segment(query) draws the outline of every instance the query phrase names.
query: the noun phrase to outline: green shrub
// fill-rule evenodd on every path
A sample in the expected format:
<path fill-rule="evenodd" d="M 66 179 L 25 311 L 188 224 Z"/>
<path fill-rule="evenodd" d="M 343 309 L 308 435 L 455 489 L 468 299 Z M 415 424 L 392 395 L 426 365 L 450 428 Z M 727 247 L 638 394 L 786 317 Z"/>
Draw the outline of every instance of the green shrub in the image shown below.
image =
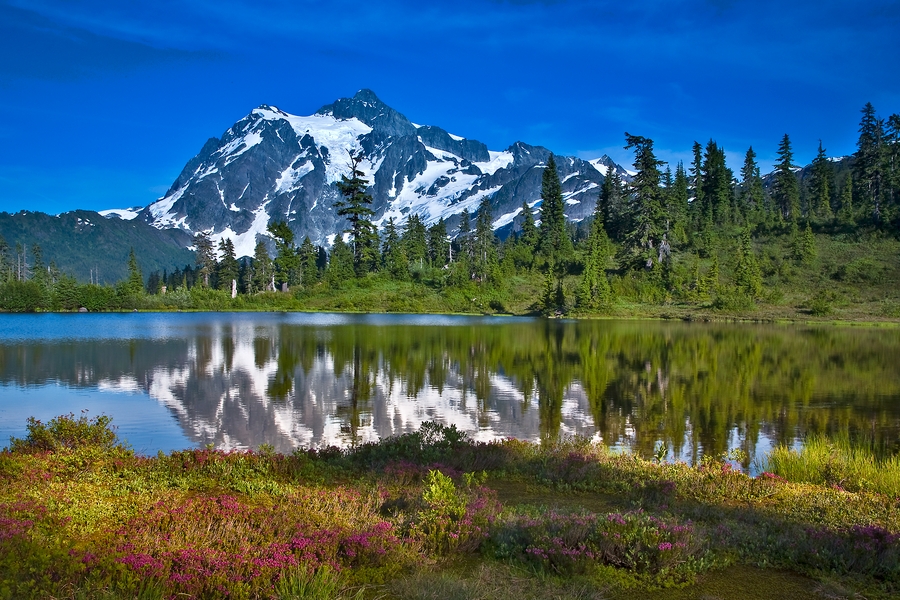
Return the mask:
<path fill-rule="evenodd" d="M 715 309 L 727 312 L 749 312 L 755 310 L 756 306 L 752 297 L 746 293 L 734 288 L 722 288 L 716 295 L 713 305 Z"/>
<path fill-rule="evenodd" d="M 16 312 L 34 312 L 49 306 L 50 299 L 44 286 L 33 280 L 31 281 L 10 281 L 0 285 L 0 309 Z"/>
<path fill-rule="evenodd" d="M 871 258 L 863 257 L 840 266 L 833 276 L 834 279 L 845 282 L 857 284 L 866 283 L 878 283 L 882 281 L 884 273 L 884 266 L 880 263 Z"/>
<path fill-rule="evenodd" d="M 77 292 L 77 302 L 80 307 L 84 307 L 93 312 L 98 311 L 115 310 L 118 306 L 116 293 L 114 288 L 92 284 L 78 285 Z"/>
<path fill-rule="evenodd" d="M 11 452 L 28 452 L 55 451 L 63 449 L 73 449 L 89 446 L 94 446 L 104 449 L 110 449 L 120 445 L 114 429 L 110 425 L 112 418 L 103 414 L 90 419 L 84 414 L 77 418 L 71 413 L 53 418 L 46 424 L 32 417 L 27 420 L 27 435 L 24 439 L 10 438 L 10 448 Z"/>

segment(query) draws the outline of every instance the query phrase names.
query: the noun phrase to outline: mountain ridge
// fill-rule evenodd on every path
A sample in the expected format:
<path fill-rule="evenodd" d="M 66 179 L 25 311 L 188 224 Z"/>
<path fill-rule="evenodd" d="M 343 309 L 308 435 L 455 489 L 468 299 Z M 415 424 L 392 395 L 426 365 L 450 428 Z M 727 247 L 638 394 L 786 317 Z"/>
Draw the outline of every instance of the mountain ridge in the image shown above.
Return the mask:
<path fill-rule="evenodd" d="M 491 151 L 480 141 L 454 135 L 435 125 L 418 125 L 380 100 L 373 91 L 364 88 L 350 98 L 341 98 L 304 118 L 263 103 L 233 125 L 219 138 L 208 138 L 198 154 L 191 158 L 164 196 L 141 210 L 137 217 L 158 229 L 175 228 L 191 233 L 206 231 L 216 242 L 228 236 L 234 242 L 238 255 L 251 255 L 257 240 L 269 240 L 265 229 L 272 221 L 285 220 L 300 240 L 307 235 L 316 243 L 326 245 L 346 225 L 332 207 L 340 197 L 335 183 L 349 172 L 349 151 L 362 152 L 366 158 L 362 166 L 373 198 L 374 222 L 380 227 L 391 217 L 400 225 L 415 212 L 429 225 L 443 218 L 452 230 L 464 210 L 474 213 L 483 198 L 489 197 L 497 229 L 513 227 L 525 201 L 535 210 L 540 204 L 540 178 L 551 151 L 519 141 L 502 151 Z M 607 168 L 616 168 L 627 179 L 627 171 L 606 157 L 590 162 L 574 157 L 557 157 L 568 219 L 578 222 L 592 213 Z"/>

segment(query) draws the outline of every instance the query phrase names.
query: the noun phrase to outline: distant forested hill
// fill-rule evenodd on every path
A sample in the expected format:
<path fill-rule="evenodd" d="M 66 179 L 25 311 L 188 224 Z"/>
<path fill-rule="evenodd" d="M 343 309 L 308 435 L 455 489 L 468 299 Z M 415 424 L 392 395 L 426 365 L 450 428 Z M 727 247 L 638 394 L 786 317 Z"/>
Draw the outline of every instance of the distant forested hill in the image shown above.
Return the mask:
<path fill-rule="evenodd" d="M 52 261 L 62 274 L 71 275 L 84 282 L 114 283 L 126 278 L 129 252 L 133 248 L 140 267 L 145 276 L 153 271 L 172 270 L 195 262 L 194 253 L 186 248 L 191 244 L 191 235 L 175 229 L 160 230 L 138 220 L 127 221 L 115 218 L 106 218 L 94 211 L 77 210 L 57 215 L 24 211 L 13 214 L 0 212 L 0 235 L 8 247 L 6 255 L 11 268 L 16 268 L 17 254 L 23 254 L 28 267 L 33 268 L 38 258 L 46 269 Z M 35 256 L 34 245 L 39 245 L 42 257 Z"/>

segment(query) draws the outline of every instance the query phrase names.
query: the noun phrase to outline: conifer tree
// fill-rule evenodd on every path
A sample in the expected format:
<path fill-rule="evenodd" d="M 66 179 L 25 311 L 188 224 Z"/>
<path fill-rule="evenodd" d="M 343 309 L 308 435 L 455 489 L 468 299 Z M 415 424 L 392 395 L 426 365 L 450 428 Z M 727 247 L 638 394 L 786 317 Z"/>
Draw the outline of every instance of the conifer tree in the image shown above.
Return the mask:
<path fill-rule="evenodd" d="M 274 289 L 274 273 L 271 259 L 264 242 L 260 241 L 255 245 L 254 256 L 251 268 L 252 273 L 250 289 L 251 293 L 259 292 Z"/>
<path fill-rule="evenodd" d="M 32 244 L 32 255 L 33 259 L 31 280 L 41 285 L 45 292 L 49 282 L 47 269 L 44 264 L 42 249 L 39 244 Z M 143 283 L 141 283 L 141 289 L 143 289 Z M 133 255 L 133 247 L 131 252 Z"/>
<path fill-rule="evenodd" d="M 892 114 L 888 119 L 885 134 L 885 143 L 886 147 L 884 169 L 885 185 L 887 192 L 887 201 L 896 218 L 900 216 L 900 114 Z"/>
<path fill-rule="evenodd" d="M 566 225 L 561 185 L 556 163 L 551 153 L 542 176 L 541 199 L 540 251 L 546 258 L 551 267 L 561 274 L 565 269 L 573 254 L 573 246 L 566 230 Z"/>
<path fill-rule="evenodd" d="M 707 220 L 703 210 L 706 205 L 703 190 L 703 149 L 700 143 L 695 141 L 692 147 L 693 159 L 690 170 L 690 175 L 689 186 L 692 199 L 691 204 L 694 214 L 694 219 L 697 224 L 697 228 L 700 229 Z"/>
<path fill-rule="evenodd" d="M 561 280 L 557 278 L 554 285 L 554 277 L 552 272 L 548 271 L 545 277 L 544 288 L 540 301 L 540 309 L 543 314 L 548 315 L 559 315 L 565 313 L 565 296 Z"/>
<path fill-rule="evenodd" d="M 578 306 L 589 309 L 596 309 L 610 304 L 612 299 L 612 293 L 606 273 L 606 269 L 612 254 L 611 243 L 605 229 L 603 218 L 603 206 L 598 202 L 593 215 L 590 233 L 588 237 L 584 269 L 578 292 Z"/>
<path fill-rule="evenodd" d="M 793 156 L 789 135 L 785 134 L 779 146 L 778 153 L 778 161 L 775 166 L 775 171 L 773 189 L 773 199 L 778 210 L 779 220 L 796 224 L 799 214 L 799 185 L 793 167 Z"/>
<path fill-rule="evenodd" d="M 376 229 L 370 220 L 375 213 L 370 207 L 373 201 L 372 197 L 367 191 L 368 183 L 359 167 L 363 159 L 362 153 L 350 151 L 350 176 L 342 175 L 337 187 L 344 199 L 335 203 L 337 215 L 346 218 L 349 225 L 345 232 L 350 234 L 350 243 L 355 273 L 359 276 L 371 271 L 376 264 L 379 254 L 379 245 Z"/>
<path fill-rule="evenodd" d="M 216 265 L 215 251 L 212 240 L 210 238 L 208 233 L 204 232 L 198 232 L 194 237 L 194 245 L 196 252 L 196 264 L 200 269 L 200 274 L 204 287 L 210 287 L 210 277 L 214 272 Z"/>
<path fill-rule="evenodd" d="M 137 261 L 133 246 L 129 251 L 128 268 L 128 276 L 126 280 L 124 290 L 126 295 L 134 297 L 139 296 L 144 292 L 144 282 L 140 267 Z"/>
<path fill-rule="evenodd" d="M 687 241 L 689 201 L 689 185 L 687 176 L 683 164 L 679 161 L 675 173 L 674 180 L 668 194 L 668 213 L 672 221 L 671 229 L 678 241 L 683 243 Z"/>
<path fill-rule="evenodd" d="M 247 294 L 252 293 L 253 289 L 252 280 L 253 272 L 249 258 L 243 257 L 239 262 L 239 274 L 237 286 L 237 290 L 239 294 Z"/>
<path fill-rule="evenodd" d="M 294 242 L 295 237 L 293 232 L 285 221 L 276 221 L 268 225 L 267 230 L 275 239 L 276 249 L 276 255 L 274 262 L 276 288 L 280 289 L 283 284 L 294 285 L 299 283 L 299 260 Z"/>
<path fill-rule="evenodd" d="M 625 241 L 625 249 L 634 266 L 644 266 L 651 267 L 657 262 L 657 248 L 663 242 L 666 226 L 666 218 L 660 184 L 661 175 L 659 169 L 662 161 L 657 160 L 653 151 L 653 141 L 648 138 L 630 135 L 626 132 L 627 149 L 634 149 L 635 153 L 634 165 L 636 172 L 630 184 L 632 200 L 630 224 Z"/>
<path fill-rule="evenodd" d="M 497 266 L 497 260 L 496 239 L 492 228 L 493 218 L 489 199 L 486 195 L 480 203 L 476 217 L 476 225 L 473 238 L 473 273 L 478 280 L 485 282 L 490 278 Z"/>
<path fill-rule="evenodd" d="M 398 280 L 402 280 L 406 279 L 409 273 L 409 266 L 406 253 L 395 223 L 393 217 L 390 217 L 387 222 L 384 233 L 384 239 L 382 249 L 383 265 L 386 272 L 393 278 Z"/>
<path fill-rule="evenodd" d="M 704 287 L 708 293 L 717 293 L 720 288 L 720 268 L 718 255 L 714 254 L 712 258 L 712 263 L 704 278 Z"/>
<path fill-rule="evenodd" d="M 706 146 L 702 168 L 701 198 L 705 204 L 702 208 L 707 219 L 711 218 L 715 223 L 726 224 L 731 221 L 730 209 L 732 196 L 731 183 L 733 175 L 726 165 L 724 149 L 719 148 L 716 142 L 711 139 Z"/>
<path fill-rule="evenodd" d="M 433 268 L 442 268 L 450 262 L 450 243 L 448 239 L 446 224 L 443 218 L 440 218 L 438 222 L 432 225 L 428 230 L 428 246 L 429 262 Z"/>
<path fill-rule="evenodd" d="M 741 173 L 740 197 L 746 214 L 751 215 L 756 222 L 764 222 L 768 216 L 768 209 L 765 197 L 765 193 L 758 165 L 756 161 L 756 154 L 751 145 L 747 151 Z"/>
<path fill-rule="evenodd" d="M 741 236 L 737 252 L 737 258 L 734 276 L 737 288 L 744 293 L 753 298 L 758 298 L 762 291 L 762 278 L 760 269 L 757 258 L 753 250 L 751 238 L 749 229 L 745 229 Z"/>
<path fill-rule="evenodd" d="M 9 254 L 9 246 L 7 241 L 0 234 L 0 284 L 12 280 L 13 269 Z"/>
<path fill-rule="evenodd" d="M 882 218 L 881 196 L 883 179 L 884 135 L 884 123 L 876 117 L 875 110 L 871 103 L 867 103 L 861 111 L 863 115 L 860 124 L 857 151 L 854 155 L 854 164 L 853 173 L 856 184 L 856 195 L 857 203 L 866 208 L 871 214 L 875 221 L 879 222 Z"/>
<path fill-rule="evenodd" d="M 327 281 L 329 285 L 335 288 L 339 288 L 346 283 L 354 280 L 355 273 L 354 264 L 354 259 L 352 251 L 344 241 L 342 236 L 338 234 L 335 239 L 329 259 L 326 275 Z"/>
<path fill-rule="evenodd" d="M 413 214 L 408 218 L 402 238 L 404 250 L 411 268 L 417 269 L 421 269 L 425 268 L 426 260 L 428 255 L 427 234 L 425 225 L 418 214 Z"/>
<path fill-rule="evenodd" d="M 799 261 L 805 264 L 811 263 L 817 253 L 815 239 L 808 219 L 803 233 L 798 236 L 796 254 Z"/>
<path fill-rule="evenodd" d="M 852 175 L 849 175 L 845 181 L 840 197 L 838 215 L 838 222 L 842 227 L 849 228 L 855 227 L 856 223 L 856 213 L 853 200 L 853 188 L 854 188 Z"/>
<path fill-rule="evenodd" d="M 317 263 L 318 255 L 318 250 L 312 243 L 309 237 L 306 235 L 299 249 L 300 272 L 301 272 L 300 282 L 303 286 L 308 288 L 313 286 L 319 281 L 319 271 Z"/>
<path fill-rule="evenodd" d="M 624 211 L 623 200 L 623 187 L 621 178 L 615 167 L 609 167 L 601 187 L 600 195 L 598 201 L 602 207 L 601 212 L 605 230 L 612 239 L 621 239 L 622 230 L 620 217 Z"/>
<path fill-rule="evenodd" d="M 469 262 L 472 255 L 471 244 L 471 230 L 470 213 L 466 207 L 460 215 L 460 221 L 458 227 L 456 240 L 459 248 L 458 256 L 460 261 Z"/>
<path fill-rule="evenodd" d="M 539 233 L 535 222 L 532 208 L 528 205 L 527 201 L 523 201 L 521 212 L 523 216 L 523 220 L 519 237 L 521 243 L 532 252 L 536 251 L 539 240 Z"/>
<path fill-rule="evenodd" d="M 218 248 L 221 258 L 217 266 L 217 289 L 230 291 L 232 287 L 232 280 L 237 281 L 239 273 L 239 265 L 235 255 L 235 249 L 232 241 L 228 238 L 223 238 L 220 242 Z"/>
<path fill-rule="evenodd" d="M 831 207 L 832 169 L 820 139 L 817 154 L 812 164 L 809 185 L 809 192 L 811 213 L 824 222 L 830 221 L 833 217 L 833 212 Z"/>

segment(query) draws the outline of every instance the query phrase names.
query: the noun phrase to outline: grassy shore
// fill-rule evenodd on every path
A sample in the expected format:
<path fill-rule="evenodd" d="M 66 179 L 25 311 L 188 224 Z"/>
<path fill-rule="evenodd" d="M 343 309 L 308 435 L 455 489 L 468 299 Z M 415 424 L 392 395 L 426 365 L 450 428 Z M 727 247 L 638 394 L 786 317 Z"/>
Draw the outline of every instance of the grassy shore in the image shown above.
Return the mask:
<path fill-rule="evenodd" d="M 345 451 L 329 448 L 279 455 L 264 447 L 248 453 L 199 449 L 140 457 L 118 443 L 106 417 L 63 416 L 46 423 L 29 421 L 28 435 L 0 453 L 0 598 L 396 598 L 409 599 L 516 598 L 890 598 L 900 593 L 900 476 L 895 460 L 882 462 L 885 474 L 876 479 L 867 458 L 820 439 L 806 452 L 774 451 L 768 470 L 753 478 L 733 469 L 727 457 L 708 457 L 696 466 L 643 460 L 577 438 L 534 444 L 513 440 L 476 444 L 455 429 L 427 423 L 419 431 Z"/>

